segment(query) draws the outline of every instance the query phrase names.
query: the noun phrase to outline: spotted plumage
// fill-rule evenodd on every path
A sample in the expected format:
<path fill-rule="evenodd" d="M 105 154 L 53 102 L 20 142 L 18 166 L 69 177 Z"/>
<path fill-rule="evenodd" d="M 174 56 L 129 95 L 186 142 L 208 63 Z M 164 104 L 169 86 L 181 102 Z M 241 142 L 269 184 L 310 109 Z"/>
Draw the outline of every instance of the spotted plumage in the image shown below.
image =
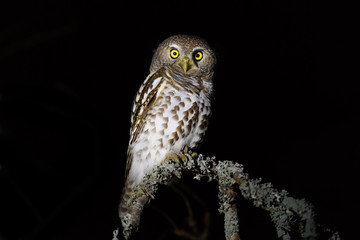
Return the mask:
<path fill-rule="evenodd" d="M 206 131 L 211 110 L 211 100 L 213 92 L 213 85 L 212 80 L 215 61 L 214 53 L 203 39 L 197 37 L 185 35 L 174 35 L 160 44 L 155 53 L 150 68 L 150 73 L 138 90 L 132 107 L 130 137 L 127 160 L 125 185 L 119 209 L 120 219 L 132 210 L 124 205 L 131 191 L 153 167 L 160 164 L 170 154 L 179 153 L 185 145 L 195 149 L 201 141 Z"/>

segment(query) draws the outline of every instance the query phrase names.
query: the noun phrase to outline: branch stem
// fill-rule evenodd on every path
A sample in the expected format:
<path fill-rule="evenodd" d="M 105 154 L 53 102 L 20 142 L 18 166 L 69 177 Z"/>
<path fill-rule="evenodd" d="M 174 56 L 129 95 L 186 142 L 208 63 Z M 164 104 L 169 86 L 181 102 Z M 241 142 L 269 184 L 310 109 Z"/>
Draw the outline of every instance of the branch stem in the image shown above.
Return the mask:
<path fill-rule="evenodd" d="M 261 179 L 251 179 L 243 170 L 243 165 L 232 161 L 215 161 L 215 157 L 205 157 L 201 154 L 193 158 L 190 153 L 184 153 L 187 159 L 185 162 L 173 161 L 167 161 L 152 170 L 134 190 L 127 206 L 130 210 L 126 218 L 122 219 L 124 238 L 129 239 L 132 233 L 138 227 L 142 210 L 148 199 L 153 199 L 158 188 L 158 184 L 168 184 L 173 177 L 181 178 L 183 170 L 194 174 L 194 179 L 199 180 L 204 177 L 211 181 L 218 181 L 219 191 L 218 195 L 219 201 L 219 212 L 224 214 L 224 227 L 226 240 L 239 240 L 239 224 L 236 204 L 237 192 L 244 198 L 251 201 L 255 207 L 259 207 L 269 212 L 271 219 L 275 226 L 279 238 L 288 240 L 292 239 L 290 234 L 293 226 L 297 226 L 303 239 L 318 239 L 318 234 L 314 218 L 314 214 L 313 206 L 304 199 L 296 199 L 289 196 L 286 190 L 278 190 L 273 187 L 271 183 L 261 183 Z"/>

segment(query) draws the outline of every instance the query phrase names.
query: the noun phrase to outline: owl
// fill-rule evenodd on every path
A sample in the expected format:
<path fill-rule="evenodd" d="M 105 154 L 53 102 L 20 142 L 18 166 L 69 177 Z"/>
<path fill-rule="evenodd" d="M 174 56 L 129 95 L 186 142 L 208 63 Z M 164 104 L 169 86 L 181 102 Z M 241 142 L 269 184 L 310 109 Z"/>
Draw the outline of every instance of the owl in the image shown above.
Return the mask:
<path fill-rule="evenodd" d="M 133 188 L 141 182 L 143 178 L 151 169 L 160 164 L 170 155 L 177 154 L 186 146 L 196 148 L 202 140 L 206 131 L 211 110 L 211 101 L 213 94 L 213 70 L 216 60 L 214 53 L 205 40 L 198 37 L 186 35 L 175 35 L 164 40 L 158 47 L 154 54 L 150 67 L 150 73 L 137 91 L 132 108 L 130 133 L 125 178 L 125 183 L 119 207 L 119 215 L 122 220 L 130 210 L 125 205 Z"/>

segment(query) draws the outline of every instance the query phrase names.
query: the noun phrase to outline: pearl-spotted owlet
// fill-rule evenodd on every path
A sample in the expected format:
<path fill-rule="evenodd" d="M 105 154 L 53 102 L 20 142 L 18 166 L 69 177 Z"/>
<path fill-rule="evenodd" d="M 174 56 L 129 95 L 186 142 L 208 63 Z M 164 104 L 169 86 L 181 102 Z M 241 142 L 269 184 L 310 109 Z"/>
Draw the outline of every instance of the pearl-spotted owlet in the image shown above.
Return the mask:
<path fill-rule="evenodd" d="M 184 147 L 196 148 L 203 138 L 208 124 L 208 119 L 211 112 L 211 100 L 213 93 L 213 69 L 216 61 L 214 53 L 205 40 L 198 37 L 185 35 L 175 35 L 164 40 L 158 47 L 154 54 L 150 67 L 150 73 L 138 90 L 132 108 L 130 138 L 128 149 L 125 183 L 119 208 L 119 215 L 122 220 L 129 211 L 125 204 L 133 188 L 141 182 L 143 177 L 155 166 L 159 165 L 170 155 L 179 154 Z"/>

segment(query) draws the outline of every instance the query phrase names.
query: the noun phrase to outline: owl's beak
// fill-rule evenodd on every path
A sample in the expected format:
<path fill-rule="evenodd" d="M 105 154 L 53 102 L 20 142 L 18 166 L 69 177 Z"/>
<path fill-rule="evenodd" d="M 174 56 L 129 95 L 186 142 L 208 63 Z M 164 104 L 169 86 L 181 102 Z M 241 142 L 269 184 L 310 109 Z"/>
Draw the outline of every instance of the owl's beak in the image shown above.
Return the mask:
<path fill-rule="evenodd" d="M 189 57 L 184 57 L 181 59 L 180 60 L 179 64 L 185 73 L 191 68 L 191 64 L 190 59 Z"/>

